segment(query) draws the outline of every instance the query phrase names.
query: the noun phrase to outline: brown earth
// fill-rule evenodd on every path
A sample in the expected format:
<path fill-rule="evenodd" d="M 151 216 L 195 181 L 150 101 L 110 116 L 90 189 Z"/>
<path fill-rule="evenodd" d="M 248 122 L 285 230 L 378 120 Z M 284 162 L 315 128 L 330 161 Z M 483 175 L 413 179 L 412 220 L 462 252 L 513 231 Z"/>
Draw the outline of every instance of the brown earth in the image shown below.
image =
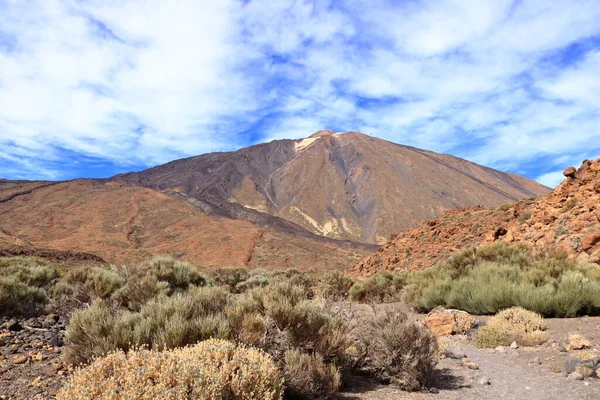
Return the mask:
<path fill-rule="evenodd" d="M 245 220 L 205 215 L 192 202 L 150 189 L 117 182 L 108 182 L 93 180 L 77 180 L 52 184 L 27 183 L 19 189 L 9 187 L 10 193 L 5 194 L 0 185 L 0 198 L 11 198 L 0 203 L 0 250 L 4 255 L 35 253 L 30 255 L 54 257 L 91 253 L 90 257 L 98 257 L 110 263 L 126 263 L 148 258 L 156 254 L 172 254 L 199 266 L 234 266 L 256 268 L 342 269 L 352 264 L 367 254 L 369 246 L 336 241 L 307 233 L 303 236 L 282 233 Z"/>
<path fill-rule="evenodd" d="M 394 236 L 374 253 L 350 269 L 351 274 L 359 276 L 369 275 L 381 270 L 405 269 L 412 270 L 427 268 L 446 258 L 454 252 L 468 247 L 491 243 L 500 240 L 523 245 L 540 250 L 550 248 L 562 248 L 580 260 L 600 264 L 600 159 L 593 161 L 586 160 L 579 169 L 571 168 L 565 171 L 566 179 L 553 191 L 544 197 L 534 201 L 529 199 L 495 208 L 474 207 L 452 210 L 437 218 L 423 222 L 416 228 L 404 231 Z"/>
<path fill-rule="evenodd" d="M 330 131 L 321 131 L 304 140 L 279 140 L 226 153 L 214 153 L 175 161 L 140 172 L 117 175 L 112 180 L 124 181 L 160 190 L 172 190 L 191 197 L 202 203 L 206 213 L 217 215 L 249 219 L 262 226 L 274 227 L 279 230 L 286 229 L 284 221 L 289 221 L 313 233 L 333 238 L 370 243 L 384 243 L 391 233 L 416 226 L 421 220 L 435 217 L 450 209 L 474 205 L 493 206 L 546 194 L 550 189 L 518 175 L 504 173 L 451 156 L 400 145 L 355 132 L 337 134 Z"/>

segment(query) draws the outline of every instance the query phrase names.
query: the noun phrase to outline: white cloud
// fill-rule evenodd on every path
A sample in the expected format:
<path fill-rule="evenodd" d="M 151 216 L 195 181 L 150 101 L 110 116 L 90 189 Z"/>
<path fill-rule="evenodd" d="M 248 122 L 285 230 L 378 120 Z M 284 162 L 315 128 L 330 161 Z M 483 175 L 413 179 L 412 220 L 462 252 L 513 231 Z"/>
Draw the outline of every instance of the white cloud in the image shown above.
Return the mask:
<path fill-rule="evenodd" d="M 359 130 L 397 142 L 455 154 L 491 166 L 542 177 L 564 167 L 563 163 L 600 156 L 600 107 L 600 5 L 592 0 L 522 1 L 428 0 L 397 3 L 384 0 L 335 2 L 326 0 L 222 1 L 76 0 L 0 3 L 0 156 L 13 171 L 0 173 L 12 177 L 16 166 L 21 165 L 24 176 L 59 176 L 56 163 L 64 150 L 125 165 L 150 165 L 178 157 L 248 145 L 248 136 L 257 141 L 286 137 L 304 137 L 320 129 Z M 575 43 L 585 43 L 575 49 L 575 55 L 564 51 Z"/>
<path fill-rule="evenodd" d="M 556 171 L 554 172 L 550 172 L 537 177 L 536 180 L 540 183 L 548 187 L 553 188 L 563 181 L 565 178 L 562 172 L 563 171 Z"/>

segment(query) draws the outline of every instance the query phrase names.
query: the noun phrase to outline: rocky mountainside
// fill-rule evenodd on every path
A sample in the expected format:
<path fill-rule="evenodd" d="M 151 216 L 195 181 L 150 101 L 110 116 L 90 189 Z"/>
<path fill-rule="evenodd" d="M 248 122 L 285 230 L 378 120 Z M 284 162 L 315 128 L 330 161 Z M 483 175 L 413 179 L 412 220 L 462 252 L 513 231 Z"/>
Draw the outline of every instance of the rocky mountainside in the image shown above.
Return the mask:
<path fill-rule="evenodd" d="M 370 243 L 383 243 L 394 232 L 416 226 L 420 221 L 438 216 L 447 210 L 458 207 L 481 205 L 490 207 L 546 194 L 549 189 L 535 182 L 517 175 L 500 172 L 451 156 L 400 145 L 355 132 L 339 134 L 328 131 L 320 131 L 304 140 L 279 140 L 226 153 L 214 153 L 175 161 L 137 173 L 120 174 L 111 179 L 163 191 L 168 190 L 194 199 L 206 214 L 248 219 L 257 224 L 296 234 L 286 230 L 299 227 L 318 235 L 339 239 Z"/>
<path fill-rule="evenodd" d="M 520 244 L 542 250 L 548 248 L 562 248 L 580 260 L 600 264 L 600 158 L 593 161 L 586 160 L 578 170 L 572 167 L 565 170 L 564 174 L 566 178 L 553 192 L 537 200 L 523 200 L 516 203 L 495 208 L 474 207 L 449 211 L 440 217 L 423 222 L 416 228 L 404 231 L 394 236 L 374 253 L 363 260 L 349 271 L 353 275 L 369 275 L 383 269 L 421 269 L 429 267 L 459 250 L 470 246 L 486 244 L 499 240 Z"/>
<path fill-rule="evenodd" d="M 109 182 L 94 180 L 77 180 L 68 182 L 3 182 L 0 190 L 0 220 L 0 255 L 20 254 L 59 258 L 102 260 L 112 263 L 124 263 L 148 258 L 156 254 L 172 254 L 200 266 L 233 266 L 257 268 L 341 269 L 353 264 L 373 250 L 372 246 L 342 242 L 314 235 L 288 223 L 299 234 L 290 234 L 258 225 L 247 220 L 205 215 L 193 199 L 187 199 L 176 193 L 172 195 L 120 182 Z"/>

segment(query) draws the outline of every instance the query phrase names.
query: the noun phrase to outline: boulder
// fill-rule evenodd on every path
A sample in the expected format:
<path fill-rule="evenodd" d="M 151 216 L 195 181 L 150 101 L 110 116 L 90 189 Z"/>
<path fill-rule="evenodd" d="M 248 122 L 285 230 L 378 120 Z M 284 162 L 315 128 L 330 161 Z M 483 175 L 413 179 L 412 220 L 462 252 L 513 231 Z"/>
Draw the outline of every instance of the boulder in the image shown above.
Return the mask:
<path fill-rule="evenodd" d="M 574 178 L 575 176 L 576 171 L 577 171 L 575 167 L 571 166 L 570 166 L 563 171 L 563 175 L 566 177 Z"/>
<path fill-rule="evenodd" d="M 428 314 L 423 323 L 428 327 L 438 336 L 458 334 L 464 334 L 475 326 L 475 317 L 461 310 L 447 309 L 441 307 L 437 307 Z"/>
<path fill-rule="evenodd" d="M 591 231 L 586 234 L 582 240 L 581 244 L 582 248 L 582 250 L 587 251 L 593 249 L 596 244 L 600 243 L 600 231 Z"/>

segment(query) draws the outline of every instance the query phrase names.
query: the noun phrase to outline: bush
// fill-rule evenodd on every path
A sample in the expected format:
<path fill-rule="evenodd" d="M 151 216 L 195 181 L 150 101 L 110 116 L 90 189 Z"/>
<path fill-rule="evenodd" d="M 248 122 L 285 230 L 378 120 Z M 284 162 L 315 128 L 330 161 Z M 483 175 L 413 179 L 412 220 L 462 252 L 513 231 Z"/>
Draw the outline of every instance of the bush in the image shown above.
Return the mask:
<path fill-rule="evenodd" d="M 0 277 L 0 314 L 9 316 L 16 315 L 36 315 L 43 312 L 46 301 L 46 297 L 44 291 L 39 288 L 27 285 L 19 280 L 15 277 Z"/>
<path fill-rule="evenodd" d="M 520 306 L 540 313 L 545 316 L 572 317 L 582 314 L 592 315 L 600 313 L 600 271 L 598 267 L 576 262 L 568 258 L 566 253 L 558 251 L 541 251 L 533 255 L 525 249 L 501 242 L 488 246 L 469 249 L 452 256 L 445 262 L 431 269 L 410 274 L 404 299 L 421 311 L 429 311 L 438 306 L 460 309 L 475 314 L 492 314 L 513 306 Z"/>
<path fill-rule="evenodd" d="M 118 273 L 112 269 L 85 266 L 74 269 L 68 272 L 59 282 L 56 286 L 54 292 L 54 296 L 58 306 L 72 309 L 84 304 L 89 303 L 97 298 L 104 299 L 109 298 L 126 283 L 125 279 Z"/>
<path fill-rule="evenodd" d="M 354 280 L 341 271 L 335 270 L 326 273 L 319 281 L 317 285 L 317 292 L 325 298 L 337 301 L 347 299 L 351 289 L 354 284 Z"/>
<path fill-rule="evenodd" d="M 106 301 L 95 301 L 90 308 L 74 312 L 66 332 L 68 343 L 65 353 L 68 360 L 73 363 L 82 363 L 94 356 L 101 356 L 118 349 L 128 350 L 133 347 L 144 345 L 160 350 L 183 346 L 210 338 L 228 338 L 230 331 L 229 324 L 224 314 L 228 293 L 220 288 L 202 288 L 194 287 L 184 293 L 179 293 L 171 297 L 161 296 L 153 299 L 143 306 L 139 312 L 113 308 Z"/>
<path fill-rule="evenodd" d="M 58 274 L 55 268 L 43 260 L 37 258 L 27 257 L 8 257 L 4 258 L 0 258 L 0 314 L 10 316 L 15 315 L 34 316 L 44 312 L 49 296 L 58 278 Z"/>
<path fill-rule="evenodd" d="M 299 286 L 285 281 L 253 291 L 253 295 L 260 304 L 265 316 L 269 317 L 274 323 L 279 331 L 284 333 L 290 346 L 318 351 L 329 360 L 338 357 L 349 346 L 348 329 L 341 316 L 332 305 L 324 300 L 308 300 L 310 293 L 304 286 Z"/>
<path fill-rule="evenodd" d="M 148 399 L 232 399 L 263 400 L 280 399 L 282 395 L 282 379 L 278 370 L 272 360 L 264 353 L 255 349 L 240 347 L 222 340 L 208 340 L 194 346 L 161 352 L 156 352 L 143 349 L 126 353 L 119 351 L 95 360 L 90 366 L 76 371 L 73 376 L 57 394 L 57 399 L 108 399 L 117 398 L 127 400 Z"/>
<path fill-rule="evenodd" d="M 284 367 L 283 372 L 285 381 L 287 397 L 291 399 L 328 399 L 338 391 L 341 385 L 341 377 L 339 372 L 335 365 L 329 364 L 325 364 L 321 355 L 317 353 L 312 355 L 307 354 L 295 349 L 286 351 L 284 357 Z"/>
<path fill-rule="evenodd" d="M 125 278 L 126 284 L 115 293 L 112 298 L 131 310 L 138 311 L 147 302 L 155 296 L 172 294 L 185 291 L 192 286 L 205 286 L 208 282 L 206 278 L 193 266 L 185 262 L 175 260 L 172 257 L 163 256 L 154 258 L 150 261 L 138 264 L 131 267 L 124 267 L 120 270 L 120 274 Z"/>
<path fill-rule="evenodd" d="M 513 307 L 502 311 L 490 319 L 486 325 L 481 327 L 476 335 L 475 340 L 477 347 L 487 347 L 508 346 L 514 341 L 523 346 L 531 346 L 540 344 L 548 340 L 549 336 L 546 332 L 546 324 L 541 315 L 524 309 L 519 307 Z"/>
<path fill-rule="evenodd" d="M 430 330 L 410 317 L 408 313 L 397 305 L 378 315 L 374 315 L 372 319 L 365 321 L 366 329 L 359 338 L 364 349 L 367 361 L 365 367 L 370 370 L 384 382 L 390 382 L 405 390 L 413 390 L 425 387 L 429 381 L 434 369 L 437 351 L 437 340 Z"/>
<path fill-rule="evenodd" d="M 386 301 L 394 301 L 399 299 L 400 293 L 406 282 L 406 273 L 392 273 L 388 271 L 381 271 L 372 276 L 356 282 L 353 285 L 349 290 L 350 298 L 355 301 L 365 302 L 368 301 L 379 303 Z"/>

